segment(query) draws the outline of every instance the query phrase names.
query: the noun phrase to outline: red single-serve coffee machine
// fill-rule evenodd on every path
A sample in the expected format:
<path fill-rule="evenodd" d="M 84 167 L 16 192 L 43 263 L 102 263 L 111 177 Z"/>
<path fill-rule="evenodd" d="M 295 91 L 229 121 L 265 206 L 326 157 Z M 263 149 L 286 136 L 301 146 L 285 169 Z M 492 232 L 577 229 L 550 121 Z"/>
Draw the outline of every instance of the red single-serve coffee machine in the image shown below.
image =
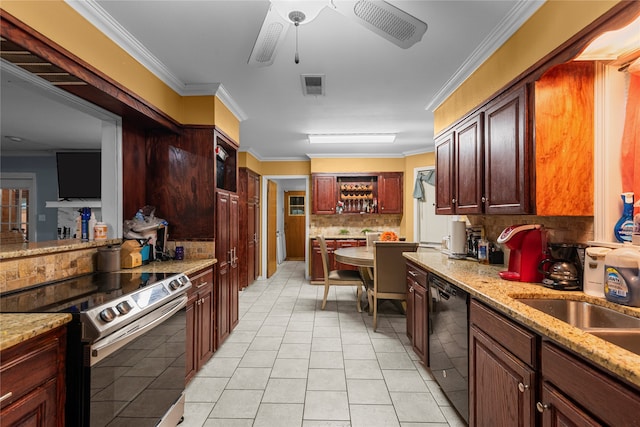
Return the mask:
<path fill-rule="evenodd" d="M 525 282 L 540 283 L 542 279 L 542 274 L 538 270 L 538 266 L 544 257 L 544 253 L 546 245 L 546 234 L 542 225 L 538 224 L 525 224 L 521 225 L 513 225 L 506 228 L 497 239 L 497 243 L 503 244 L 510 249 L 508 271 L 503 271 L 499 273 L 500 277 L 507 280 Z"/>

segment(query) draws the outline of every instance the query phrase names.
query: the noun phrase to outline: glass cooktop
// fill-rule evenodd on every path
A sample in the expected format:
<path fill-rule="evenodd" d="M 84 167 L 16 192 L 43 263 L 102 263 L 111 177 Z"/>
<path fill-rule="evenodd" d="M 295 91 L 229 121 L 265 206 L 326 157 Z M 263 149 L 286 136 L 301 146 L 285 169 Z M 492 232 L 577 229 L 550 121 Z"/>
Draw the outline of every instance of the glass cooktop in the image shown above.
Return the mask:
<path fill-rule="evenodd" d="M 173 276 L 180 273 L 165 273 L 97 272 L 56 282 L 52 282 L 21 290 L 7 292 L 0 295 L 0 312 L 11 313 L 44 312 L 60 312 L 79 313 L 108 302 L 112 300 Z"/>

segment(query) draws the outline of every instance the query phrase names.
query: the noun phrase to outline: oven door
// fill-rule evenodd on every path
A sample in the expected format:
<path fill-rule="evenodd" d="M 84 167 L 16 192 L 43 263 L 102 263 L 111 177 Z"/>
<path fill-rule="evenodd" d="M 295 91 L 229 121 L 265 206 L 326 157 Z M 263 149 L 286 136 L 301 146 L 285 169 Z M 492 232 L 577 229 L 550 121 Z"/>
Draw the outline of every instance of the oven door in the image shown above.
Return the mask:
<path fill-rule="evenodd" d="M 86 347 L 84 361 L 86 374 L 89 378 L 90 390 L 84 395 L 84 402 L 90 411 L 84 411 L 85 425 L 95 426 L 118 425 L 154 426 L 161 423 L 175 426 L 183 415 L 185 375 L 186 325 L 186 296 L 182 296 L 157 309 L 124 328 Z"/>

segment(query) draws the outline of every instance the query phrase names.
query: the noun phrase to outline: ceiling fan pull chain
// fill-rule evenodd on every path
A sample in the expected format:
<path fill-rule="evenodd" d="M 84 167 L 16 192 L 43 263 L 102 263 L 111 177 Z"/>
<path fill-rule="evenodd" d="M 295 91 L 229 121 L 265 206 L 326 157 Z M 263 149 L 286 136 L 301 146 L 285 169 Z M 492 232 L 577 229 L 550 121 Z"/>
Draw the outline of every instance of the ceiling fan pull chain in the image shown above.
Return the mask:
<path fill-rule="evenodd" d="M 298 44 L 298 33 L 299 23 L 297 22 L 295 23 L 296 35 L 296 42 L 295 55 L 294 60 L 295 64 L 297 64 L 299 63 Z"/>

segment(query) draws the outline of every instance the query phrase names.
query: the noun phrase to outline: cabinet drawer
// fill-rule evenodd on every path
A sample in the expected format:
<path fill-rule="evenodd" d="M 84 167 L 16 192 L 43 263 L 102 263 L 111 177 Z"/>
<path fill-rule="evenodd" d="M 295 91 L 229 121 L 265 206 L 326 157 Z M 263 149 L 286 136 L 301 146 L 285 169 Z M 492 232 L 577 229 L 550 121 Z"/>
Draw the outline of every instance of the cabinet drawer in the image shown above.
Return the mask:
<path fill-rule="evenodd" d="M 407 277 L 413 279 L 417 283 L 426 289 L 427 285 L 427 273 L 423 270 L 418 267 L 414 264 L 407 262 Z"/>
<path fill-rule="evenodd" d="M 0 369 L 0 397 L 11 393 L 11 397 L 6 398 L 0 405 L 3 407 L 16 400 L 44 383 L 48 380 L 57 376 L 59 353 L 59 339 L 55 339 L 40 343 L 31 343 L 25 346 L 19 345 L 2 354 L 2 365 Z M 10 352 L 14 354 L 6 354 Z"/>
<path fill-rule="evenodd" d="M 192 284 L 188 294 L 190 295 L 197 292 L 208 285 L 212 285 L 213 281 L 213 270 L 210 268 L 204 270 L 200 270 L 190 277 L 190 280 Z"/>
<path fill-rule="evenodd" d="M 580 404 L 584 409 L 593 414 L 607 425 L 616 426 L 625 426 L 640 425 L 639 413 L 640 415 L 640 391 L 630 388 L 575 356 L 546 341 L 542 343 L 541 358 L 541 368 L 543 380 L 551 383 L 574 401 Z"/>
<path fill-rule="evenodd" d="M 475 300 L 472 300 L 470 306 L 470 322 L 475 325 L 490 336 L 497 342 L 525 363 L 532 367 L 536 368 L 537 339 L 537 335 L 516 324 L 512 321 L 490 309 L 482 305 Z"/>

